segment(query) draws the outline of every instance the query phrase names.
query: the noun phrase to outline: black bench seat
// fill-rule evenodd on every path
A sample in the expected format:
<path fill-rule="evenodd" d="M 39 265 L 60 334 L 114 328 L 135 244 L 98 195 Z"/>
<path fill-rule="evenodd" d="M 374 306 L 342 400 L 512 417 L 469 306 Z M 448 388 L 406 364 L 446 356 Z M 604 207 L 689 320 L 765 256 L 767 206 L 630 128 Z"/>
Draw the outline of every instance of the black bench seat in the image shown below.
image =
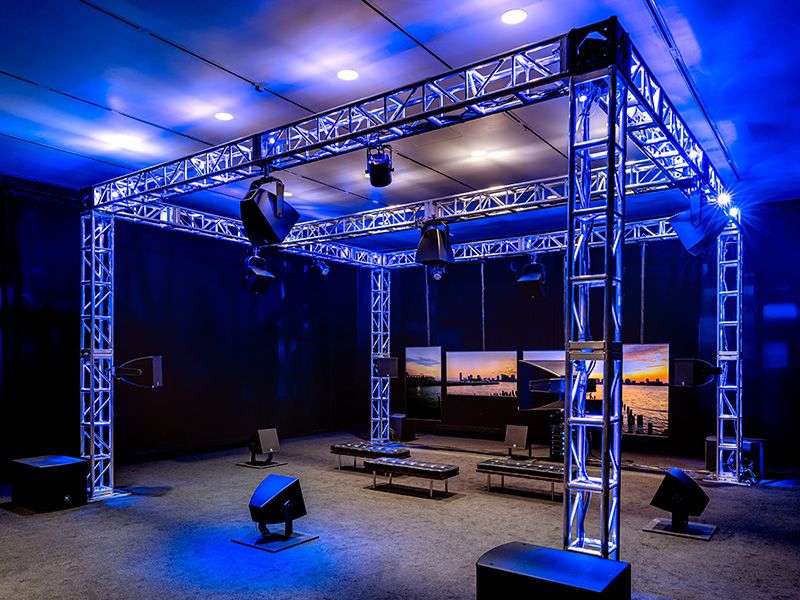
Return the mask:
<path fill-rule="evenodd" d="M 392 475 L 402 475 L 430 479 L 430 497 L 433 497 L 433 480 L 445 480 L 445 494 L 448 494 L 448 480 L 459 474 L 459 467 L 454 465 L 397 458 L 390 458 L 382 457 L 364 461 L 364 468 L 373 472 L 373 488 L 377 488 L 377 473 L 389 475 L 389 485 L 392 485 Z"/>
<path fill-rule="evenodd" d="M 555 483 L 563 482 L 564 474 L 564 464 L 541 461 L 536 459 L 520 460 L 505 458 L 485 460 L 478 464 L 476 471 L 487 475 L 487 490 L 491 490 L 491 475 L 501 475 L 501 487 L 504 487 L 504 480 L 505 476 L 543 480 L 551 482 L 551 499 L 555 499 L 554 492 Z"/>
<path fill-rule="evenodd" d="M 357 458 L 361 458 L 366 459 L 384 457 L 405 458 L 411 457 L 408 448 L 393 444 L 382 444 L 360 441 L 332 444 L 330 450 L 332 454 L 338 455 L 339 467 L 341 470 L 341 455 L 353 456 L 354 467 L 355 467 Z"/>

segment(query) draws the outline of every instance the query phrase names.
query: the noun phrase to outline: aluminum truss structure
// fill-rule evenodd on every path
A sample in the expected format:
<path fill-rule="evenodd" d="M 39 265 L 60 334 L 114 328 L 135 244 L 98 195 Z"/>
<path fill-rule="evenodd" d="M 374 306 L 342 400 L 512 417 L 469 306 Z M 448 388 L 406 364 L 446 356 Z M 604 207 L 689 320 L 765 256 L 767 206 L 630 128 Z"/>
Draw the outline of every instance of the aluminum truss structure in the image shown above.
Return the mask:
<path fill-rule="evenodd" d="M 622 346 L 621 342 L 622 258 L 625 211 L 625 177 L 627 93 L 626 80 L 619 75 L 617 65 L 613 64 L 602 71 L 588 76 L 574 77 L 570 83 L 570 134 L 568 220 L 565 281 L 566 287 L 566 307 L 565 330 L 566 352 L 565 454 L 564 547 L 616 560 L 619 556 L 621 405 Z M 590 412 L 586 400 L 589 377 L 599 362 L 602 366 L 602 407 L 600 413 Z M 592 168 L 598 165 L 605 169 L 608 183 L 604 194 L 592 194 Z M 590 256 L 591 234 L 597 227 L 603 230 L 602 256 L 593 262 Z M 592 433 L 600 438 L 600 469 L 588 465 Z M 596 302 L 601 304 L 602 323 L 599 331 L 592 331 L 589 307 Z M 593 503 L 599 517 L 592 518 Z"/>
<path fill-rule="evenodd" d="M 379 376 L 376 359 L 390 357 L 390 271 L 383 268 L 371 269 L 371 371 L 370 432 L 370 440 L 374 442 L 385 443 L 389 441 L 389 429 L 390 397 L 389 393 L 390 377 Z"/>
<path fill-rule="evenodd" d="M 111 247 L 101 232 L 113 232 L 113 221 L 102 212 L 123 219 L 246 244 L 240 221 L 170 205 L 173 198 L 204 189 L 362 149 L 372 143 L 395 140 L 567 95 L 570 103 L 570 149 L 568 175 L 298 225 L 281 246 L 282 250 L 371 269 L 371 440 L 388 441 L 389 379 L 377 375 L 374 359 L 389 356 L 390 270 L 414 265 L 412 251 L 378 253 L 340 244 L 344 239 L 415 228 L 431 217 L 452 222 L 567 204 L 568 226 L 565 232 L 465 243 L 455 247 L 456 260 L 472 260 L 533 252 L 566 251 L 566 361 L 569 382 L 564 523 L 564 548 L 619 558 L 619 508 L 621 258 L 623 243 L 675 237 L 666 220 L 625 223 L 625 195 L 675 188 L 713 202 L 723 191 L 721 179 L 698 142 L 617 22 L 611 19 L 549 40 L 526 46 L 422 81 L 95 185 L 91 195 L 93 233 L 100 223 L 111 224 L 88 241 L 84 233 L 84 261 L 91 265 L 90 310 L 83 310 L 93 336 L 100 323 L 109 322 L 108 337 L 90 343 L 81 367 L 97 378 L 85 378 L 91 412 L 86 413 L 93 436 L 99 424 L 108 424 L 108 444 L 92 442 L 85 454 L 101 467 L 93 473 L 93 495 L 111 487 L 111 380 L 102 380 L 103 366 L 93 366 L 100 355 L 111 363 Z M 736 378 L 726 377 L 720 385 L 720 416 L 737 424 L 732 438 L 736 448 L 720 443 L 719 469 L 731 462 L 722 452 L 735 452 L 735 473 L 740 473 L 741 357 L 741 239 L 737 236 L 736 296 L 730 286 L 731 242 L 720 240 L 720 298 L 737 298 L 737 327 L 730 326 L 730 314 L 719 312 L 719 359 Z M 587 381 L 598 360 L 603 362 L 603 411 L 597 415 L 587 412 L 585 393 Z M 588 465 L 589 431 L 599 433 L 602 450 L 599 470 Z M 647 160 L 625 164 L 627 139 L 640 150 Z M 602 331 L 590 330 L 590 306 L 602 308 Z M 108 252 L 107 289 L 97 276 L 101 254 Z M 93 307 L 103 288 L 108 290 L 108 314 Z M 603 259 L 590 258 L 590 249 L 599 249 Z"/>
<path fill-rule="evenodd" d="M 93 210 L 82 217 L 82 253 L 81 286 L 82 296 L 80 344 L 81 456 L 89 461 L 88 490 L 92 498 L 99 498 L 113 493 L 114 476 L 113 459 L 113 321 L 114 217 Z"/>
<path fill-rule="evenodd" d="M 743 266 L 743 248 L 740 224 L 736 222 L 734 227 L 729 227 L 720 234 L 717 241 L 717 312 L 716 317 L 717 339 L 717 365 L 721 370 L 717 385 L 717 439 L 716 480 L 725 483 L 749 483 L 753 477 L 751 472 L 747 477 L 742 462 L 742 328 L 743 314 L 742 310 L 743 292 L 742 280 Z"/>

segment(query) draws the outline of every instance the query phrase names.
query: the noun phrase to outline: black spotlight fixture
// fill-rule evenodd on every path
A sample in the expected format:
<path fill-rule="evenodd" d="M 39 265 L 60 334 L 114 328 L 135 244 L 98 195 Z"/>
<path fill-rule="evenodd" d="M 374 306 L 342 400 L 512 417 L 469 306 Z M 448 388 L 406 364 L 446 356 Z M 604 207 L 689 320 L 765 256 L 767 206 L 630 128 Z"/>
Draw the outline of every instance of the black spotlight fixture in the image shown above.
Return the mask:
<path fill-rule="evenodd" d="M 282 242 L 288 235 L 291 229 L 299 219 L 299 213 L 284 200 L 284 184 L 279 180 L 273 177 L 262 177 L 253 181 L 247 193 L 240 204 L 241 217 L 246 235 L 253 246 L 273 245 Z M 275 184 L 275 192 L 270 190 L 271 184 Z"/>
<path fill-rule="evenodd" d="M 329 265 L 323 261 L 319 259 L 315 259 L 313 262 L 313 267 L 316 268 L 323 277 L 328 275 L 330 271 Z"/>
<path fill-rule="evenodd" d="M 373 187 L 387 187 L 392 181 L 392 174 L 393 170 L 392 159 L 392 149 L 390 145 L 386 144 L 374 144 L 367 147 L 367 163 L 366 172 L 369 177 L 370 183 Z"/>
<path fill-rule="evenodd" d="M 699 485 L 681 469 L 673 468 L 668 471 L 650 503 L 652 506 L 672 513 L 671 519 L 654 519 L 645 530 L 654 532 L 706 540 L 710 539 L 716 528 L 715 524 L 689 523 L 689 516 L 698 516 L 702 514 L 709 502 L 709 498 Z"/>
<path fill-rule="evenodd" d="M 715 366 L 708 362 L 701 359 L 691 358 L 685 359 L 673 359 L 673 375 L 670 380 L 673 387 L 680 387 L 693 388 L 705 386 L 715 380 L 717 376 L 722 375 L 722 368 Z"/>
<path fill-rule="evenodd" d="M 277 277 L 268 271 L 266 260 L 257 254 L 254 254 L 247 257 L 244 263 L 242 275 L 242 282 L 243 286 L 247 292 L 254 295 L 258 295 L 266 291 L 271 283 Z"/>
<path fill-rule="evenodd" d="M 521 274 L 517 280 L 518 284 L 525 295 L 535 300 L 541 299 L 544 295 L 544 285 L 546 281 L 546 275 L 544 267 L 541 263 L 536 262 L 535 257 L 533 262 L 526 264 L 522 267 Z"/>
<path fill-rule="evenodd" d="M 447 224 L 440 221 L 432 220 L 422 226 L 421 235 L 416 254 L 415 261 L 420 264 L 426 265 L 432 268 L 432 275 L 435 280 L 441 280 L 446 266 L 455 262 L 454 254 L 449 239 L 449 228 Z"/>

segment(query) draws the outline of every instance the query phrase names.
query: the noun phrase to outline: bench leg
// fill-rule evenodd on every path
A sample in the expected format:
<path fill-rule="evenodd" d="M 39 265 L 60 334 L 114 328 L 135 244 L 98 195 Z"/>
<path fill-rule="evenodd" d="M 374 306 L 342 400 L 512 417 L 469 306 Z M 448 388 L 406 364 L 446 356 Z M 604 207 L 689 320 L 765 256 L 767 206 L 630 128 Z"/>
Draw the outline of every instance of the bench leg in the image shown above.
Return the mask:
<path fill-rule="evenodd" d="M 389 486 L 393 485 L 392 484 L 392 476 L 393 476 L 391 472 L 389 474 Z"/>
<path fill-rule="evenodd" d="M 342 467 L 341 460 L 341 455 L 337 455 L 338 461 L 338 468 L 340 471 Z"/>
<path fill-rule="evenodd" d="M 501 488 L 505 489 L 504 488 L 504 475 L 501 475 Z"/>
<path fill-rule="evenodd" d="M 551 482 L 551 501 L 554 501 L 554 482 Z"/>
<path fill-rule="evenodd" d="M 487 491 L 490 491 L 491 487 L 491 475 L 487 473 Z"/>
<path fill-rule="evenodd" d="M 353 468 L 355 469 L 357 465 L 357 459 L 354 455 L 353 460 Z"/>
<path fill-rule="evenodd" d="M 375 471 L 373 471 L 373 489 L 376 489 L 377 485 L 376 481 L 377 479 L 377 472 Z"/>
<path fill-rule="evenodd" d="M 430 498 L 433 498 L 433 479 L 431 479 L 430 482 Z"/>
<path fill-rule="evenodd" d="M 448 481 L 449 480 L 445 479 L 445 494 L 448 495 Z"/>

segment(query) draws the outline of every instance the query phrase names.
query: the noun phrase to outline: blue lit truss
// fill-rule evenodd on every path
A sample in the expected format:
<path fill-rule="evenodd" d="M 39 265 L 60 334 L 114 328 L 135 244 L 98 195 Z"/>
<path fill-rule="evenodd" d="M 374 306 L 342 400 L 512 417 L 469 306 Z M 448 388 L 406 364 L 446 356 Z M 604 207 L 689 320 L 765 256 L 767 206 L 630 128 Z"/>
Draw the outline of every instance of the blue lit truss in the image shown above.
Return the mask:
<path fill-rule="evenodd" d="M 676 238 L 668 220 L 625 221 L 624 196 L 674 188 L 712 203 L 723 191 L 721 180 L 706 153 L 614 19 L 527 46 L 409 85 L 92 186 L 90 214 L 83 219 L 83 254 L 84 258 L 81 371 L 82 453 L 93 462 L 89 489 L 98 497 L 113 487 L 112 419 L 113 387 L 109 374 L 113 355 L 113 220 L 117 218 L 238 243 L 248 244 L 241 221 L 173 205 L 174 198 L 277 170 L 290 168 L 365 148 L 368 144 L 400 139 L 555 98 L 570 96 L 570 167 L 567 175 L 298 224 L 279 247 L 283 251 L 371 269 L 371 440 L 385 442 L 389 435 L 389 379 L 376 376 L 375 358 L 390 356 L 390 270 L 416 265 L 413 249 L 381 253 L 343 244 L 343 240 L 416 228 L 432 217 L 452 223 L 556 206 L 568 206 L 567 231 L 463 243 L 453 246 L 457 262 L 561 250 L 567 254 L 569 399 L 567 410 L 564 548 L 615 558 L 619 557 L 619 387 L 621 364 L 616 352 L 621 324 L 621 254 L 624 243 Z M 718 478 L 737 483 L 741 474 L 741 236 L 727 228 L 720 240 L 718 260 L 718 363 L 726 369 L 718 391 Z M 587 415 L 583 396 L 590 362 L 605 358 L 603 415 Z M 597 65 L 578 52 L 577 34 L 588 31 L 615 34 L 604 38 L 608 52 Z M 589 332 L 589 288 L 602 288 L 603 331 L 592 337 Z M 588 467 L 587 431 L 592 428 L 601 432 L 600 469 Z M 589 125 L 588 108 L 598 106 L 606 115 L 595 115 L 605 133 L 599 139 Z M 646 159 L 625 163 L 627 140 L 634 144 Z M 603 248 L 603 264 L 589 261 L 591 248 Z M 592 498 L 600 510 L 600 519 L 587 519 Z M 589 521 L 598 526 L 594 535 L 587 531 Z"/>

